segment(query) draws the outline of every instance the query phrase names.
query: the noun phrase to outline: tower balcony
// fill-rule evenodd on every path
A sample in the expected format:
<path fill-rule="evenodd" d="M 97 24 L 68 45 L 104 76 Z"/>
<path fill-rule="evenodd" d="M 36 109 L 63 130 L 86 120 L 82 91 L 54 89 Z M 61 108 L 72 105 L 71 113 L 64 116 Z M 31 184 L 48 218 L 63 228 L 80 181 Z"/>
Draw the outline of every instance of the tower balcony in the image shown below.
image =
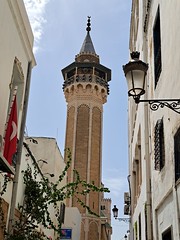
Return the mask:
<path fill-rule="evenodd" d="M 67 77 L 64 82 L 63 87 L 63 92 L 65 88 L 73 84 L 84 83 L 88 83 L 97 84 L 106 89 L 108 96 L 109 94 L 109 85 L 106 79 L 104 79 L 104 78 L 94 74 L 93 75 L 91 74 L 77 74 L 75 75 L 68 78 L 69 77 Z"/>

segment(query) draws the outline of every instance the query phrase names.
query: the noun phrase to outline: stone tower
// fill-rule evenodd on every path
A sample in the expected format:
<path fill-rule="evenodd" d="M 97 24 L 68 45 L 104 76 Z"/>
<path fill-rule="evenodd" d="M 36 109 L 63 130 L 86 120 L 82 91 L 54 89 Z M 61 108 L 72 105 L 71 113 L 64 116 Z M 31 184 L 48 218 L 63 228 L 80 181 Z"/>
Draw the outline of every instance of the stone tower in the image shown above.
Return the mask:
<path fill-rule="evenodd" d="M 75 56 L 75 61 L 62 70 L 62 72 L 64 79 L 63 89 L 67 104 L 67 118 L 66 131 L 65 148 L 70 148 L 72 156 L 72 161 L 71 166 L 68 172 L 68 182 L 73 182 L 73 169 L 76 169 L 79 173 L 82 179 L 90 183 L 94 181 L 97 186 L 101 186 L 102 144 L 102 129 L 103 105 L 107 100 L 107 96 L 109 93 L 109 87 L 108 83 L 111 79 L 111 70 L 100 64 L 99 57 L 96 53 L 90 35 L 91 26 L 90 21 L 90 17 L 88 17 L 87 29 L 87 33 L 79 54 Z M 82 217 L 81 240 L 101 240 L 101 219 L 91 215 L 81 206 L 77 203 L 76 198 L 72 198 L 67 201 L 67 206 L 72 207 L 77 207 L 81 213 Z M 100 193 L 91 193 L 81 198 L 91 209 L 91 210 L 100 215 Z"/>

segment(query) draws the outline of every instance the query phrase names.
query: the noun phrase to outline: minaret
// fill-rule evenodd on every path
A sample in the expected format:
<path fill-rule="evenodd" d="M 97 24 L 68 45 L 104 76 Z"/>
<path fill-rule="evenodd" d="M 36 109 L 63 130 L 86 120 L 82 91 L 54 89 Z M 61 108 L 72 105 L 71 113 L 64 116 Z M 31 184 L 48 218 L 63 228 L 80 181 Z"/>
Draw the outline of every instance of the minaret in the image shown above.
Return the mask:
<path fill-rule="evenodd" d="M 62 72 L 64 79 L 63 89 L 67 104 L 67 120 L 66 131 L 65 148 L 70 148 L 72 156 L 72 161 L 71 166 L 68 172 L 68 182 L 73 182 L 73 169 L 76 169 L 79 173 L 82 179 L 90 183 L 94 181 L 97 186 L 101 186 L 102 174 L 101 175 L 102 161 L 102 128 L 103 108 L 103 104 L 106 103 L 109 92 L 109 85 L 108 83 L 111 79 L 111 70 L 100 64 L 99 57 L 96 53 L 90 35 L 91 28 L 90 17 L 88 17 L 87 29 L 87 33 L 79 54 L 75 56 L 75 61 L 61 71 Z M 67 201 L 67 206 L 72 207 L 77 207 L 82 215 L 81 240 L 101 240 L 101 219 L 91 215 L 82 207 L 77 202 L 73 197 Z M 82 200 L 96 213 L 100 216 L 100 193 L 91 193 L 82 197 Z"/>

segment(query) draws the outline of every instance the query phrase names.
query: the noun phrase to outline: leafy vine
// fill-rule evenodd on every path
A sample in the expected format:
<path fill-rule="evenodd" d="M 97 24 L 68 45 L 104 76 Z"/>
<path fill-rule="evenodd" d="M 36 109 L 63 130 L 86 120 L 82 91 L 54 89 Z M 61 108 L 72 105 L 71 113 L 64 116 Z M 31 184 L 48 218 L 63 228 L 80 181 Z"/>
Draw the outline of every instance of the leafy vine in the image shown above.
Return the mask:
<path fill-rule="evenodd" d="M 109 192 L 108 188 L 100 187 L 95 186 L 93 182 L 88 184 L 86 181 L 82 180 L 78 172 L 74 169 L 74 183 L 69 183 L 62 187 L 60 187 L 60 184 L 63 180 L 71 163 L 71 153 L 69 149 L 67 149 L 67 158 L 68 160 L 64 169 L 56 182 L 52 182 L 50 178 L 44 176 L 41 172 L 36 161 L 34 161 L 33 168 L 29 165 L 28 165 L 26 170 L 23 171 L 23 179 L 25 186 L 24 199 L 23 204 L 18 206 L 18 208 L 20 215 L 19 219 L 14 223 L 13 228 L 13 234 L 6 234 L 6 240 L 47 240 L 52 238 L 45 235 L 44 232 L 39 231 L 39 223 L 46 229 L 52 229 L 57 233 L 58 239 L 61 234 L 61 222 L 59 221 L 60 209 L 60 202 L 73 196 L 76 198 L 78 203 L 82 206 L 87 209 L 89 213 L 98 216 L 81 200 L 81 196 L 89 194 L 91 191 L 96 192 Z M 4 222 L 3 213 L 1 216 L 2 210 L 2 196 L 6 190 L 9 179 L 4 177 L 4 184 L 1 192 L 0 193 L 0 208 L 1 222 Z M 48 207 L 52 205 L 55 213 L 56 221 L 53 221 Z M 28 146 L 26 146 L 31 157 L 34 158 Z M 5 228 L 5 224 L 1 227 Z"/>
<path fill-rule="evenodd" d="M 5 176 L 3 177 L 4 181 L 2 185 L 2 187 L 0 193 L 0 227 L 3 229 L 5 229 L 6 225 L 4 213 L 3 208 L 3 201 L 4 201 L 2 197 L 3 195 L 6 191 L 8 183 L 9 182 L 11 181 L 11 178 L 7 175 L 6 174 L 2 176 Z"/>

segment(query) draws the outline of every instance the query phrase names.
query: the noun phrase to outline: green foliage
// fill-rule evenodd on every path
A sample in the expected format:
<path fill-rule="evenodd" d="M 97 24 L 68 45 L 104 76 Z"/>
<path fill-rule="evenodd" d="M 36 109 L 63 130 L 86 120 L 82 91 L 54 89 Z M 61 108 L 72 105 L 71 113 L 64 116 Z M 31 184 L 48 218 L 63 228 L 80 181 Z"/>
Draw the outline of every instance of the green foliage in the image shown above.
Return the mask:
<path fill-rule="evenodd" d="M 94 192 L 109 192 L 108 188 L 98 187 L 93 184 L 95 183 L 87 183 L 86 181 L 82 180 L 78 172 L 74 170 L 74 183 L 69 183 L 62 187 L 60 187 L 60 184 L 63 180 L 71 163 L 71 153 L 69 149 L 67 149 L 67 156 L 68 160 L 64 169 L 58 179 L 55 183 L 50 180 L 50 178 L 40 175 L 40 171 L 36 162 L 34 164 L 33 169 L 28 165 L 26 170 L 23 173 L 23 178 L 25 186 L 24 201 L 23 205 L 19 205 L 20 219 L 16 221 L 13 227 L 13 234 L 6 235 L 6 240 L 45 240 L 49 239 L 48 237 L 38 231 L 38 224 L 40 224 L 47 229 L 51 228 L 60 236 L 61 223 L 59 222 L 60 208 L 60 202 L 71 197 L 71 196 L 75 197 L 78 203 L 82 206 L 87 209 L 89 213 L 98 216 L 81 200 L 83 195 L 86 195 L 93 191 Z M 49 206 L 53 206 L 53 207 L 57 222 L 56 224 L 52 221 L 51 216 L 49 210 Z M 4 191 L 5 191 L 7 184 L 5 183 Z"/>
<path fill-rule="evenodd" d="M 5 218 L 4 219 L 3 204 L 3 199 L 2 197 L 5 192 L 6 192 L 7 186 L 9 181 L 11 181 L 11 180 L 8 175 L 4 175 L 4 181 L 2 185 L 2 187 L 0 193 L 0 227 L 3 229 L 5 229 L 6 225 Z"/>

